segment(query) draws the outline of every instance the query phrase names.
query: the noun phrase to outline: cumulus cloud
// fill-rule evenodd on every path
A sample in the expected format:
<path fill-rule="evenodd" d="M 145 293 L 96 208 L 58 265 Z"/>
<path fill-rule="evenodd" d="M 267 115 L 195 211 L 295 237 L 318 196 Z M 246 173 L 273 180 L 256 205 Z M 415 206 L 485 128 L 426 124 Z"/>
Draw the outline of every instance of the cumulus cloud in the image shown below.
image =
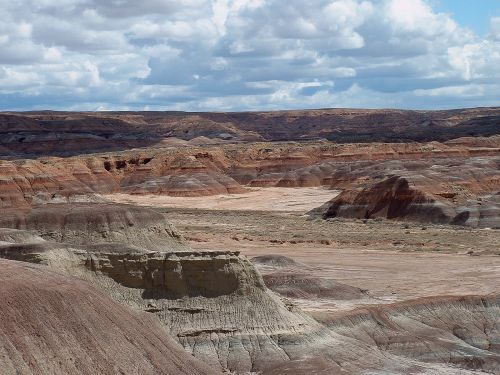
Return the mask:
<path fill-rule="evenodd" d="M 487 35 L 480 37 L 458 23 L 449 14 L 436 12 L 427 0 L 219 0 L 20 0 L 16 1 L 0 0 L 0 109 L 56 108 L 61 109 L 139 109 L 214 110 L 243 110 L 330 107 L 395 107 L 418 108 L 454 107 L 496 104 L 500 75 L 497 68 L 500 64 L 500 17 L 492 17 Z"/>

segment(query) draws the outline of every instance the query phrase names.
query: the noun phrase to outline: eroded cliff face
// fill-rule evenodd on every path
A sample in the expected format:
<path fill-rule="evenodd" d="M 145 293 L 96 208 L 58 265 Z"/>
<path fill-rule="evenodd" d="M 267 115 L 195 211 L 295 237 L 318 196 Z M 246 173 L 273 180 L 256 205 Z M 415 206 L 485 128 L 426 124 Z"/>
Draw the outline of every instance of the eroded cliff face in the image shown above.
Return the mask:
<path fill-rule="evenodd" d="M 399 374 L 416 372 L 428 374 L 470 374 L 498 370 L 498 300 L 496 296 L 461 303 L 445 299 L 440 302 L 418 301 L 410 305 L 397 305 L 342 317 L 319 316 L 314 319 L 266 288 L 261 276 L 247 259 L 234 252 L 190 250 L 180 235 L 162 215 L 152 210 L 108 203 L 98 194 L 163 194 L 177 196 L 198 196 L 244 192 L 247 187 L 289 187 L 326 186 L 344 191 L 337 199 L 324 207 L 329 217 L 371 217 L 492 227 L 498 222 L 499 161 L 498 108 L 429 114 L 417 112 L 344 110 L 249 114 L 62 114 L 0 115 L 0 152 L 11 159 L 0 161 L 0 228 L 0 257 L 40 264 L 40 270 L 53 270 L 83 279 L 124 305 L 155 316 L 154 330 L 167 330 L 180 346 L 216 371 L 283 373 Z M 265 275 L 273 289 L 285 296 L 319 298 L 324 295 L 358 298 L 364 291 L 331 280 L 312 277 L 306 273 L 279 273 Z M 151 370 L 139 357 L 140 373 L 163 373 L 156 367 L 168 366 L 153 349 L 160 343 L 137 340 L 148 349 L 140 354 L 154 358 Z M 353 143 L 337 144 L 331 142 L 227 144 L 233 141 L 299 140 L 320 138 Z M 372 141 L 431 141 L 426 143 L 357 143 Z M 477 131 L 491 138 L 456 138 Z M 112 351 L 95 359 L 106 363 L 108 357 L 123 355 Z M 135 344 L 124 343 L 124 353 L 133 353 Z M 136 371 L 129 357 L 124 371 Z M 82 156 L 27 158 L 34 155 Z M 40 356 L 33 345 L 25 351 Z M 84 154 L 104 150 L 117 150 L 103 154 Z M 133 325 L 141 335 L 153 334 Z M 215 146 L 207 146 L 212 138 L 221 142 Z M 101 316 L 113 315 L 106 310 L 97 310 Z M 81 309 L 86 311 L 96 306 L 84 304 Z M 79 307 L 76 295 L 68 298 Z M 118 151 L 154 145 L 150 148 Z M 34 311 L 41 316 L 39 303 Z M 125 337 L 135 337 L 126 329 Z M 65 281 L 55 280 L 56 288 Z M 131 317 L 120 316 L 127 323 Z M 91 320 L 100 318 L 88 313 Z M 64 325 L 64 333 L 72 328 Z"/>
<path fill-rule="evenodd" d="M 140 261 L 126 256 L 118 257 L 114 254 L 100 254 L 98 262 L 101 266 L 95 268 L 101 280 L 104 275 L 114 280 L 111 292 L 130 299 L 143 310 L 154 312 L 187 351 L 215 368 L 241 372 L 255 371 L 287 360 L 287 346 L 303 344 L 307 347 L 307 336 L 312 337 L 322 331 L 323 327 L 304 314 L 286 305 L 266 288 L 261 277 L 249 261 L 236 253 L 224 252 L 185 252 L 169 254 L 149 254 Z"/>
<path fill-rule="evenodd" d="M 348 218 L 364 219 L 383 218 L 424 223 L 463 225 L 474 227 L 489 227 L 496 228 L 500 227 L 500 207 L 498 194 L 478 196 L 461 196 L 452 190 L 440 190 L 438 186 L 429 184 L 433 181 L 424 181 L 416 179 L 412 176 L 404 176 L 392 175 L 378 182 L 374 182 L 366 187 L 346 189 L 338 196 L 318 209 L 313 210 L 313 214 L 320 213 L 324 219 L 341 217 Z M 431 186 L 427 188 L 422 182 L 426 182 Z"/>
<path fill-rule="evenodd" d="M 155 253 L 151 252 L 135 254 L 104 251 L 95 252 L 62 244 L 52 244 L 46 247 L 25 245 L 9 246 L 4 244 L 0 249 L 0 256 L 23 261 L 36 262 L 87 280 L 97 287 L 104 290 L 116 300 L 140 310 L 155 314 L 174 338 L 190 353 L 219 371 L 226 369 L 242 373 L 257 370 L 278 364 L 288 359 L 286 352 L 288 346 L 302 345 L 310 347 L 309 339 L 319 345 L 316 336 L 325 329 L 306 315 L 287 306 L 266 288 L 261 277 L 249 261 L 236 253 L 224 252 L 185 252 Z"/>
<path fill-rule="evenodd" d="M 447 158 L 426 160 L 370 162 L 356 162 L 349 165 L 338 165 L 338 169 L 331 174 L 330 187 L 342 190 L 341 194 L 317 209 L 310 213 L 314 215 L 320 214 L 325 219 L 338 217 L 362 219 L 378 218 L 425 223 L 446 224 L 496 228 L 500 226 L 500 209 L 498 197 L 500 186 L 499 161 L 498 157 L 474 157 L 470 158 Z"/>
<path fill-rule="evenodd" d="M 434 142 L 426 144 L 349 144 L 339 145 L 331 143 L 293 144 L 269 144 L 265 143 L 203 147 L 184 149 L 159 149 L 140 150 L 120 153 L 68 158 L 46 158 L 35 160 L 0 161 L 0 207 L 4 210 L 16 210 L 46 203 L 66 203 L 100 200 L 94 194 L 111 194 L 115 193 L 184 196 L 199 196 L 240 193 L 251 187 L 299 187 L 322 186 L 349 191 L 360 190 L 393 175 L 398 175 L 407 179 L 425 194 L 434 194 L 457 209 L 465 200 L 494 195 L 500 190 L 499 160 L 500 137 L 492 137 L 481 142 L 477 139 L 447 144 Z M 491 201 L 486 198 L 484 208 Z"/>
<path fill-rule="evenodd" d="M 236 293 L 244 294 L 246 288 L 264 291 L 265 287 L 260 276 L 253 267 L 249 266 L 248 262 L 237 253 L 210 251 L 212 252 L 196 252 L 192 251 L 161 253 L 131 254 L 127 253 L 112 253 L 104 251 L 90 253 L 85 262 L 85 268 L 109 277 L 124 287 L 144 289 L 146 295 L 175 299 L 186 297 L 205 297 L 209 298 Z"/>

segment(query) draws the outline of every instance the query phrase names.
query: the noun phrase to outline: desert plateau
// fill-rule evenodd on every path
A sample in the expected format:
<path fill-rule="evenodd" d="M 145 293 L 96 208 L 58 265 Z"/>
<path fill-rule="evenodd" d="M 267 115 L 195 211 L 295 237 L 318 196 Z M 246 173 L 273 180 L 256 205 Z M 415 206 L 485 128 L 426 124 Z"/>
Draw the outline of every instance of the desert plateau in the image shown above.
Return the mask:
<path fill-rule="evenodd" d="M 241 114 L 141 113 L 67 113 L 61 112 L 5 113 L 0 115 L 1 146 L 0 175 L 0 252 L 1 304 L 0 368 L 2 374 L 425 374 L 492 374 L 500 372 L 500 108 L 435 112 L 336 110 Z"/>

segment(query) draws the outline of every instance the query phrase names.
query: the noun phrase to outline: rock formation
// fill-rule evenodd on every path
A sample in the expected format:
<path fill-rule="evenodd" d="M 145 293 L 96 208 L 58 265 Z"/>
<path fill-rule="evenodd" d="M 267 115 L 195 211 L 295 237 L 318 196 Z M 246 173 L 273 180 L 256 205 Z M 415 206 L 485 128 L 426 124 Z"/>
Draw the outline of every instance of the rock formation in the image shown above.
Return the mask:
<path fill-rule="evenodd" d="M 364 110 L 346 109 L 330 109 L 298 111 L 235 113 L 134 112 L 112 112 L 100 113 L 56 112 L 0 113 L 0 155 L 9 156 L 70 155 L 102 151 L 119 150 L 165 144 L 173 140 L 217 140 L 225 142 L 246 141 L 300 141 L 314 139 L 326 139 L 341 143 L 364 142 L 413 142 L 442 141 L 471 136 L 489 136 L 498 134 L 500 112 L 499 108 L 479 108 L 443 111 Z"/>
<path fill-rule="evenodd" d="M 467 222 L 471 226 L 497 226 L 498 214 L 495 198 L 500 188 L 499 159 L 500 137 L 475 142 L 466 139 L 451 145 L 434 142 L 426 144 L 353 144 L 314 143 L 306 144 L 272 144 L 265 143 L 229 146 L 210 146 L 197 148 L 130 151 L 121 153 L 67 158 L 46 158 L 31 160 L 0 161 L 0 208 L 11 210 L 46 203 L 102 201 L 96 194 L 109 194 L 116 193 L 188 196 L 241 193 L 248 187 L 299 187 L 324 186 L 345 191 L 343 198 L 356 195 L 358 191 L 372 186 L 393 175 L 403 177 L 425 195 L 434 195 L 433 199 L 451 207 L 456 215 L 469 210 L 470 219 L 464 220 L 464 214 L 457 218 L 457 223 Z"/>
<path fill-rule="evenodd" d="M 306 314 L 293 304 L 293 299 L 355 300 L 367 295 L 364 290 L 311 274 L 303 266 L 286 257 L 267 255 L 250 261 L 235 251 L 193 251 L 164 215 L 157 210 L 109 203 L 104 195 L 119 193 L 145 195 L 199 196 L 240 193 L 254 187 L 324 187 L 342 191 L 338 197 L 310 213 L 324 217 L 377 218 L 496 228 L 500 227 L 500 138 L 498 134 L 500 108 L 486 108 L 449 111 L 327 110 L 247 113 L 124 112 L 88 113 L 37 112 L 0 114 L 0 259 L 0 297 L 0 372 L 35 374 L 97 373 L 188 374 L 222 372 L 276 374 L 286 373 L 373 374 L 479 374 L 499 370 L 499 296 L 429 299 L 357 310 L 342 314 L 326 313 Z"/>
<path fill-rule="evenodd" d="M 497 170 L 484 168 L 475 172 L 462 169 L 459 177 L 454 178 L 452 183 L 447 169 L 444 173 L 438 169 L 438 165 L 433 165 L 431 170 L 423 171 L 418 174 L 411 170 L 406 169 L 400 174 L 390 174 L 388 167 L 384 175 L 380 169 L 368 179 L 361 179 L 359 169 L 350 176 L 350 186 L 331 201 L 312 212 L 321 214 L 324 219 L 340 217 L 363 219 L 382 218 L 427 223 L 461 225 L 476 227 L 500 227 L 500 206 L 498 202 L 498 195 L 485 193 L 490 189 L 495 192 L 500 188 Z"/>
<path fill-rule="evenodd" d="M 174 338 L 190 353 L 219 370 L 226 369 L 241 372 L 255 371 L 287 360 L 287 351 L 302 343 L 306 346 L 325 329 L 308 316 L 286 305 L 266 288 L 262 278 L 248 260 L 230 252 L 196 252 L 184 250 L 182 241 L 172 229 L 158 231 L 158 221 L 153 213 L 148 222 L 138 225 L 134 220 L 141 212 L 111 205 L 79 206 L 60 204 L 35 208 L 22 220 L 5 219 L 1 225 L 22 228 L 0 230 L 0 257 L 43 264 L 86 280 L 106 291 L 116 300 L 141 310 L 154 313 Z M 133 226 L 120 227 L 121 219 L 132 215 Z M 143 237 L 144 228 L 151 230 L 151 219 L 156 224 L 150 236 L 157 241 Z M 153 251 L 158 243 L 163 245 L 162 251 Z M 101 218 L 115 217 L 111 223 Z M 28 233 L 26 229 L 34 230 L 37 235 Z M 88 244 L 83 243 L 85 237 L 89 239 Z M 54 222 L 51 217 L 62 219 Z M 110 235 L 101 236 L 103 232 Z"/>
<path fill-rule="evenodd" d="M 22 231 L 9 229 L 0 231 L 0 256 L 41 263 L 54 269 L 74 275 L 105 291 L 115 299 L 136 309 L 155 314 L 164 327 L 148 323 L 157 335 L 165 329 L 190 353 L 216 370 L 229 369 L 238 373 L 253 371 L 276 374 L 286 371 L 301 374 L 317 371 L 346 374 L 367 374 L 376 371 L 390 374 L 405 373 L 417 369 L 424 374 L 475 374 L 498 368 L 498 317 L 500 306 L 496 296 L 426 300 L 354 312 L 339 316 L 318 313 L 314 320 L 291 305 L 286 305 L 265 287 L 262 279 L 248 261 L 232 252 L 177 252 L 171 253 L 118 251 L 114 249 L 87 250 L 60 243 L 48 243 L 41 247 L 41 238 Z M 37 297 L 52 300 L 45 293 L 53 293 L 67 302 L 72 300 L 51 286 L 45 292 L 30 286 Z M 81 281 L 57 274 L 59 288 L 71 289 L 72 283 L 86 284 Z M 39 281 L 53 273 L 45 266 L 26 268 L 37 270 Z M 103 308 L 116 303 L 102 301 L 103 296 L 91 300 Z M 88 310 L 80 304 L 88 300 L 84 298 L 73 305 L 82 315 Z M 40 246 L 34 247 L 27 243 L 11 243 L 7 241 L 30 241 Z M 20 272 L 16 271 L 21 279 L 35 280 Z M 115 315 L 97 310 L 101 317 Z M 134 326 L 130 326 L 139 334 L 145 334 Z M 81 293 L 73 297 L 81 299 Z"/>
<path fill-rule="evenodd" d="M 168 334 L 159 322 L 151 314 L 137 312 L 113 301 L 107 295 L 81 280 L 60 274 L 43 267 L 15 261 L 0 260 L 0 296 L 2 300 L 0 307 L 0 372 L 5 375 L 24 374 L 56 375 L 79 374 L 165 374 L 172 375 L 215 374 L 216 372 L 186 353 Z"/>

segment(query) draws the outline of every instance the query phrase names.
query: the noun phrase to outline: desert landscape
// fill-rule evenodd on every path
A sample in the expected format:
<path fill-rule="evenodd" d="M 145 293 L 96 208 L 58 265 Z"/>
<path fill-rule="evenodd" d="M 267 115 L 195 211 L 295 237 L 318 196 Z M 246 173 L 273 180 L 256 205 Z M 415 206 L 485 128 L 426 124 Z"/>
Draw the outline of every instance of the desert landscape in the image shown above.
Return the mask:
<path fill-rule="evenodd" d="M 327 110 L 233 113 L 138 112 L 4 112 L 0 114 L 0 315 L 0 374 L 498 374 L 500 368 L 500 107 L 439 111 L 365 110 L 332 109 Z"/>

